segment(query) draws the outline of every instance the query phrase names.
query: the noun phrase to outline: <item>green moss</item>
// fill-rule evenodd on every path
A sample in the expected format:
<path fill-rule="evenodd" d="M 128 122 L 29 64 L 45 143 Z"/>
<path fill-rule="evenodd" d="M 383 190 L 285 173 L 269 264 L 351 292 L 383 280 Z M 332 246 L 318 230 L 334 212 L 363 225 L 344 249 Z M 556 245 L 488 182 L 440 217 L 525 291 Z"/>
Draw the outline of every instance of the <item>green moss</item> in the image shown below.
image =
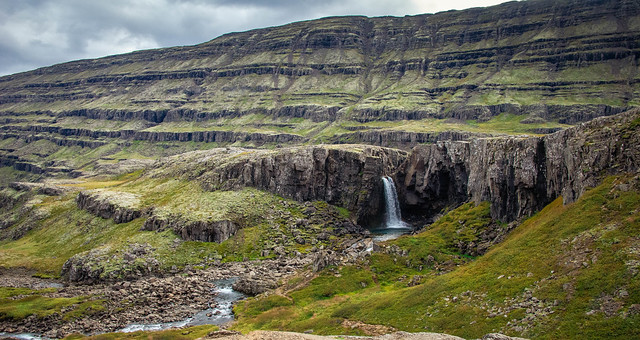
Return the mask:
<path fill-rule="evenodd" d="M 79 303 L 83 300 L 83 297 L 63 298 L 50 298 L 35 294 L 32 294 L 22 297 L 12 299 L 10 298 L 4 298 L 0 299 L 0 320 L 19 320 L 31 315 L 35 315 L 40 318 L 48 316 L 55 313 L 60 313 L 62 309 Z"/>
<path fill-rule="evenodd" d="M 72 311 L 65 313 L 63 319 L 66 320 L 81 319 L 79 318 L 87 317 L 105 310 L 105 306 L 106 300 L 100 299 L 96 300 L 91 300 L 83 302 L 76 306 Z"/>
<path fill-rule="evenodd" d="M 35 290 L 27 288 L 5 287 L 0 287 L 0 299 L 5 299 L 17 296 L 24 295 L 31 295 L 37 293 L 43 294 L 48 293 L 55 291 L 53 288 L 40 290 Z"/>
<path fill-rule="evenodd" d="M 249 298 L 245 300 L 240 301 L 234 308 L 234 313 L 240 313 L 247 316 L 255 316 L 261 313 L 274 308 L 286 306 L 290 306 L 293 304 L 292 300 L 286 297 L 279 295 L 274 294 L 266 297 L 258 298 Z"/>

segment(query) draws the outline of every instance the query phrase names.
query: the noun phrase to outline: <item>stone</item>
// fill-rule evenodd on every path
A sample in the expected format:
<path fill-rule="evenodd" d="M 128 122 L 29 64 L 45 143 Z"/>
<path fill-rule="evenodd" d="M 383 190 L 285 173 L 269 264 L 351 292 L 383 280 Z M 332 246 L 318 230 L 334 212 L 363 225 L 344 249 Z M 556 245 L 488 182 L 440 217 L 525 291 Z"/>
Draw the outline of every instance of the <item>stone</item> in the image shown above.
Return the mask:
<path fill-rule="evenodd" d="M 266 277 L 260 277 L 256 278 L 242 278 L 235 282 L 232 287 L 235 290 L 243 293 L 250 296 L 254 296 L 266 292 L 267 290 L 276 288 L 276 283 L 270 280 Z"/>
<path fill-rule="evenodd" d="M 326 251 L 318 251 L 313 255 L 312 262 L 312 269 L 314 272 L 318 272 L 329 266 L 334 265 L 338 262 L 333 255 Z"/>

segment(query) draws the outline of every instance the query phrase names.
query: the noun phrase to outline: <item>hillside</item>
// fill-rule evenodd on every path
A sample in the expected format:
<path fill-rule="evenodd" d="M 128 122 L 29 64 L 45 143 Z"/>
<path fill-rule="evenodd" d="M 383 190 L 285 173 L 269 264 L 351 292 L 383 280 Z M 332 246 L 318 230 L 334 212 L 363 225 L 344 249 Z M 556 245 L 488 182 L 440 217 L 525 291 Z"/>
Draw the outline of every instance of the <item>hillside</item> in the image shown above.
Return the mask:
<path fill-rule="evenodd" d="M 610 178 L 603 184 L 589 191 L 578 201 L 564 207 L 560 198 L 515 228 L 504 241 L 482 256 L 473 258 L 458 247 L 457 242 L 470 242 L 488 222 L 488 206 L 465 205 L 453 211 L 419 234 L 387 242 L 368 259 L 352 266 L 327 269 L 303 287 L 292 285 L 277 293 L 248 300 L 236 308 L 240 318 L 235 327 L 240 330 L 261 329 L 288 330 L 302 332 L 309 329 L 322 333 L 335 334 L 346 332 L 345 328 L 360 334 L 367 334 L 367 325 L 378 324 L 412 332 L 443 332 L 467 338 L 478 338 L 487 333 L 496 332 L 539 339 L 627 339 L 639 336 L 637 327 L 640 317 L 640 297 L 638 293 L 638 210 L 638 176 Z"/>

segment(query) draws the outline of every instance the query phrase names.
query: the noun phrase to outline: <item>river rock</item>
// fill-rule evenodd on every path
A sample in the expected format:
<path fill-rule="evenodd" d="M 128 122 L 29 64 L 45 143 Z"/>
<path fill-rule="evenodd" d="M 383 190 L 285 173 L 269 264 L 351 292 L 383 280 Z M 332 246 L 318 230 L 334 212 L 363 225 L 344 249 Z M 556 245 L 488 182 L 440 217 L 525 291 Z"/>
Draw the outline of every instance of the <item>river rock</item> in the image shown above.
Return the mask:
<path fill-rule="evenodd" d="M 235 290 L 250 296 L 254 296 L 265 292 L 270 289 L 273 289 L 277 287 L 276 283 L 264 277 L 258 278 L 242 278 L 235 282 L 232 287 Z"/>

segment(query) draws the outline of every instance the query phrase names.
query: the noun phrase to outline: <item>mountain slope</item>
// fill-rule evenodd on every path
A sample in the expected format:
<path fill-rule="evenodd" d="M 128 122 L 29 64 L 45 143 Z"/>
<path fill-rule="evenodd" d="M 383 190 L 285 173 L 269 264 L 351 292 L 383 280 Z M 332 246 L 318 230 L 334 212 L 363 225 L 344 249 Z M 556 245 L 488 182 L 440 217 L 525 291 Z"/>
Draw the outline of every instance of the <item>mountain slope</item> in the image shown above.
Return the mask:
<path fill-rule="evenodd" d="M 311 118 L 315 121 L 335 120 L 341 116 L 359 121 L 447 116 L 466 119 L 496 112 L 443 111 L 462 106 L 506 104 L 607 104 L 618 107 L 634 104 L 635 79 L 640 7 L 634 1 L 555 1 L 540 0 L 508 3 L 493 7 L 398 18 L 334 17 L 226 35 L 201 45 L 137 52 L 125 55 L 68 63 L 2 78 L 2 111 L 28 112 L 37 111 L 65 112 L 69 115 L 124 120 L 135 118 L 149 122 L 202 120 L 236 115 L 250 111 L 278 116 Z M 348 114 L 335 114 L 342 108 L 351 108 Z M 585 119 L 568 115 L 564 118 L 569 121 Z M 548 115 L 563 114 L 551 110 Z"/>
<path fill-rule="evenodd" d="M 143 51 L 97 59 L 72 62 L 0 78 L 0 136 L 4 139 L 3 164 L 29 163 L 17 168 L 56 168 L 46 164 L 61 160 L 19 155 L 20 141 L 37 142 L 52 150 L 76 146 L 105 149 L 93 161 L 145 141 L 166 143 L 171 153 L 185 152 L 184 142 L 197 143 L 199 148 L 233 143 L 252 146 L 329 142 L 345 142 L 407 147 L 414 144 L 500 133 L 546 133 L 573 123 L 619 112 L 638 103 L 637 59 L 640 54 L 640 5 L 631 0 L 557 1 L 535 0 L 507 3 L 493 7 L 396 18 L 334 17 L 239 33 L 231 33 L 199 45 Z M 466 120 L 486 121 L 501 114 L 498 124 L 480 126 Z"/>

